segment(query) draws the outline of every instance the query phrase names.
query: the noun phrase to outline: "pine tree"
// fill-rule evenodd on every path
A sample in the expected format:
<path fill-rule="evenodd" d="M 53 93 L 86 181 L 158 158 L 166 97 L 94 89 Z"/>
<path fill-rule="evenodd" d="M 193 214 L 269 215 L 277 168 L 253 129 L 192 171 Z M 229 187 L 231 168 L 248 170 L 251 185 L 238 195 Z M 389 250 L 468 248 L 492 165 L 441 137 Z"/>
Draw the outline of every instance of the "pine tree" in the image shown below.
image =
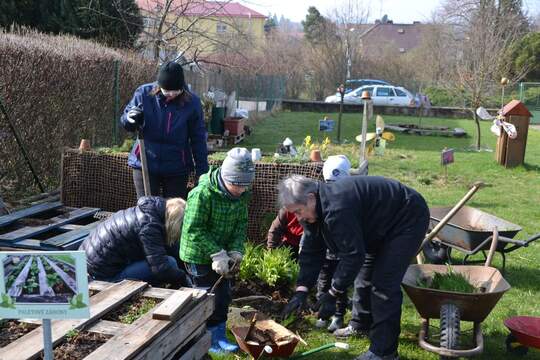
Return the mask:
<path fill-rule="evenodd" d="M 316 43 L 320 41 L 323 36 L 324 30 L 326 24 L 326 20 L 315 7 L 312 6 L 308 8 L 308 13 L 305 20 L 302 23 L 306 40 L 312 43 Z"/>

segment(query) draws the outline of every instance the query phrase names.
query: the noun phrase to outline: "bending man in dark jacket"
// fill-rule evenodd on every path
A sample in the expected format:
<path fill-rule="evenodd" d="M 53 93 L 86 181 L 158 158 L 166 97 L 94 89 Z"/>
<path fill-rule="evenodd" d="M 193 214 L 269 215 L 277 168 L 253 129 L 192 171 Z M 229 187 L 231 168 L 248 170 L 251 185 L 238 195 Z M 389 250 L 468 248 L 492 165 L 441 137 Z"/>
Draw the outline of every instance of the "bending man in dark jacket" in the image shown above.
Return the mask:
<path fill-rule="evenodd" d="M 86 252 L 88 272 L 94 279 L 115 282 L 125 279 L 137 279 L 155 284 L 168 283 L 178 286 L 185 286 L 191 284 L 184 271 L 179 268 L 177 262 L 182 222 L 184 217 L 185 201 L 179 198 L 175 198 L 166 200 L 160 197 L 141 197 L 135 207 L 119 211 L 97 226 L 83 243 L 80 248 Z"/>
<path fill-rule="evenodd" d="M 425 201 L 416 191 L 394 180 L 378 177 L 353 176 L 334 183 L 323 184 L 299 175 L 292 175 L 279 185 L 279 201 L 289 211 L 294 212 L 300 221 L 310 224 L 305 230 L 303 246 L 299 254 L 300 272 L 297 282 L 297 290 L 284 311 L 285 316 L 300 309 L 306 302 L 308 290 L 314 286 L 327 249 L 336 254 L 340 259 L 330 290 L 320 298 L 317 304 L 320 318 L 329 318 L 336 311 L 336 298 L 355 282 L 355 288 L 368 281 L 371 286 L 370 297 L 371 313 L 368 320 L 371 345 L 368 351 L 355 360 L 398 359 L 397 353 L 402 299 L 400 284 L 410 262 L 415 256 L 428 227 L 429 211 Z M 372 271 L 359 273 L 367 253 L 374 254 Z"/>

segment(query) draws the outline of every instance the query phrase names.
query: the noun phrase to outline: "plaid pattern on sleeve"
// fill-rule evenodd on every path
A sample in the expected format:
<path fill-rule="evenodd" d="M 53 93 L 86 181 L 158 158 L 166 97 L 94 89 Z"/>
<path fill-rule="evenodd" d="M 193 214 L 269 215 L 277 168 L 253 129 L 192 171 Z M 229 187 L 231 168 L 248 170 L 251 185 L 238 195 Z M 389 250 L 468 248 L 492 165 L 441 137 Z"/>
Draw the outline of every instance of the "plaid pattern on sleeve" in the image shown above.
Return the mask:
<path fill-rule="evenodd" d="M 190 192 L 187 201 L 186 211 L 184 216 L 182 234 L 180 244 L 180 257 L 184 262 L 199 264 L 211 264 L 210 255 L 218 252 L 222 249 L 229 251 L 233 250 L 243 252 L 247 231 L 248 194 L 244 194 L 237 200 L 231 200 L 221 193 L 217 183 L 218 169 L 214 169 L 202 176 L 198 186 Z"/>

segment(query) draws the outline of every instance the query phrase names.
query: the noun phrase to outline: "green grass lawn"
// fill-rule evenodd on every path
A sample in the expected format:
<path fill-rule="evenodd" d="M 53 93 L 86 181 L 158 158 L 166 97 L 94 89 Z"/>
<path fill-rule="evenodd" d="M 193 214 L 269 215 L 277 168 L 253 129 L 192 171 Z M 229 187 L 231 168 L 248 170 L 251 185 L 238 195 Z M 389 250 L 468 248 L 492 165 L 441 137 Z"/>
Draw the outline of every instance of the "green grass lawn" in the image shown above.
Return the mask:
<path fill-rule="evenodd" d="M 477 152 L 469 150 L 474 141 L 474 123 L 470 120 L 423 118 L 422 124 L 465 128 L 469 135 L 465 138 L 453 138 L 396 134 L 396 141 L 388 144 L 384 156 L 370 158 L 369 175 L 381 175 L 397 179 L 421 192 L 431 206 L 452 206 L 466 193 L 470 184 L 479 179 L 493 185 L 478 191 L 468 204 L 511 222 L 521 225 L 523 229 L 515 238 L 524 239 L 540 231 L 540 130 L 529 130 L 525 165 L 512 169 L 506 169 L 495 162 L 493 152 Z M 483 324 L 486 351 L 477 359 L 508 359 L 519 358 L 506 354 L 504 342 L 508 331 L 502 323 L 505 318 L 515 315 L 525 315 L 540 316 L 540 241 L 529 247 L 516 250 L 507 257 L 507 273 L 505 277 L 512 286 Z M 326 135 L 318 133 L 318 120 L 325 115 L 337 120 L 337 114 L 301 113 L 282 112 L 267 118 L 254 126 L 253 133 L 242 145 L 251 148 L 257 147 L 268 153 L 273 153 L 277 144 L 288 136 L 299 146 L 306 135 L 311 135 L 314 140 L 322 141 Z M 399 353 L 402 359 L 438 359 L 436 355 L 424 351 L 417 344 L 417 335 L 420 324 L 420 318 L 410 301 L 405 297 L 403 311 Z M 344 114 L 342 138 L 347 140 L 349 144 L 331 147 L 328 153 L 346 153 L 356 165 L 358 161 L 358 147 L 352 140 L 360 133 L 361 114 Z M 311 359 L 351 359 L 368 348 L 368 340 L 350 340 L 350 352 L 327 351 L 310 356 Z M 297 348 L 301 352 L 336 340 L 329 334 L 314 330 L 301 334 L 310 346 Z M 440 163 L 440 152 L 444 147 L 455 148 L 455 163 L 448 167 L 448 180 L 444 179 Z M 494 152 L 496 139 L 489 130 L 490 123 L 482 123 L 482 144 Z M 408 122 L 419 123 L 416 117 L 383 116 L 386 123 Z M 540 359 L 540 352 L 532 349 L 526 359 Z M 472 324 L 462 322 L 462 329 L 470 329 Z M 500 258 L 496 255 L 495 266 L 500 266 Z M 330 134 L 330 139 L 335 140 L 335 132 Z M 307 318 L 312 324 L 315 319 Z"/>

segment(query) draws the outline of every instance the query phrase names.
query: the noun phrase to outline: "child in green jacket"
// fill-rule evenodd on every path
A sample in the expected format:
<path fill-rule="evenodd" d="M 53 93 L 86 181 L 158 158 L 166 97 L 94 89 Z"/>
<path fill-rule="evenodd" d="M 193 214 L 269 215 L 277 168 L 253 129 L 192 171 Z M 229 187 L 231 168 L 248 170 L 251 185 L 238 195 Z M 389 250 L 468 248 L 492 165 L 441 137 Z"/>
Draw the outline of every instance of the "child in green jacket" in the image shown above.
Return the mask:
<path fill-rule="evenodd" d="M 187 270 L 195 286 L 210 289 L 221 275 L 227 277 L 215 288 L 215 311 L 206 323 L 212 335 L 211 352 L 227 352 L 236 351 L 239 347 L 228 342 L 225 336 L 225 326 L 228 310 L 231 300 L 231 287 L 229 277 L 239 269 L 242 259 L 247 232 L 249 188 L 255 176 L 255 172 L 250 152 L 244 148 L 233 148 L 228 153 L 221 167 L 212 169 L 201 177 L 198 185 L 189 193 L 184 217 L 180 249 L 180 259 L 185 262 Z"/>

